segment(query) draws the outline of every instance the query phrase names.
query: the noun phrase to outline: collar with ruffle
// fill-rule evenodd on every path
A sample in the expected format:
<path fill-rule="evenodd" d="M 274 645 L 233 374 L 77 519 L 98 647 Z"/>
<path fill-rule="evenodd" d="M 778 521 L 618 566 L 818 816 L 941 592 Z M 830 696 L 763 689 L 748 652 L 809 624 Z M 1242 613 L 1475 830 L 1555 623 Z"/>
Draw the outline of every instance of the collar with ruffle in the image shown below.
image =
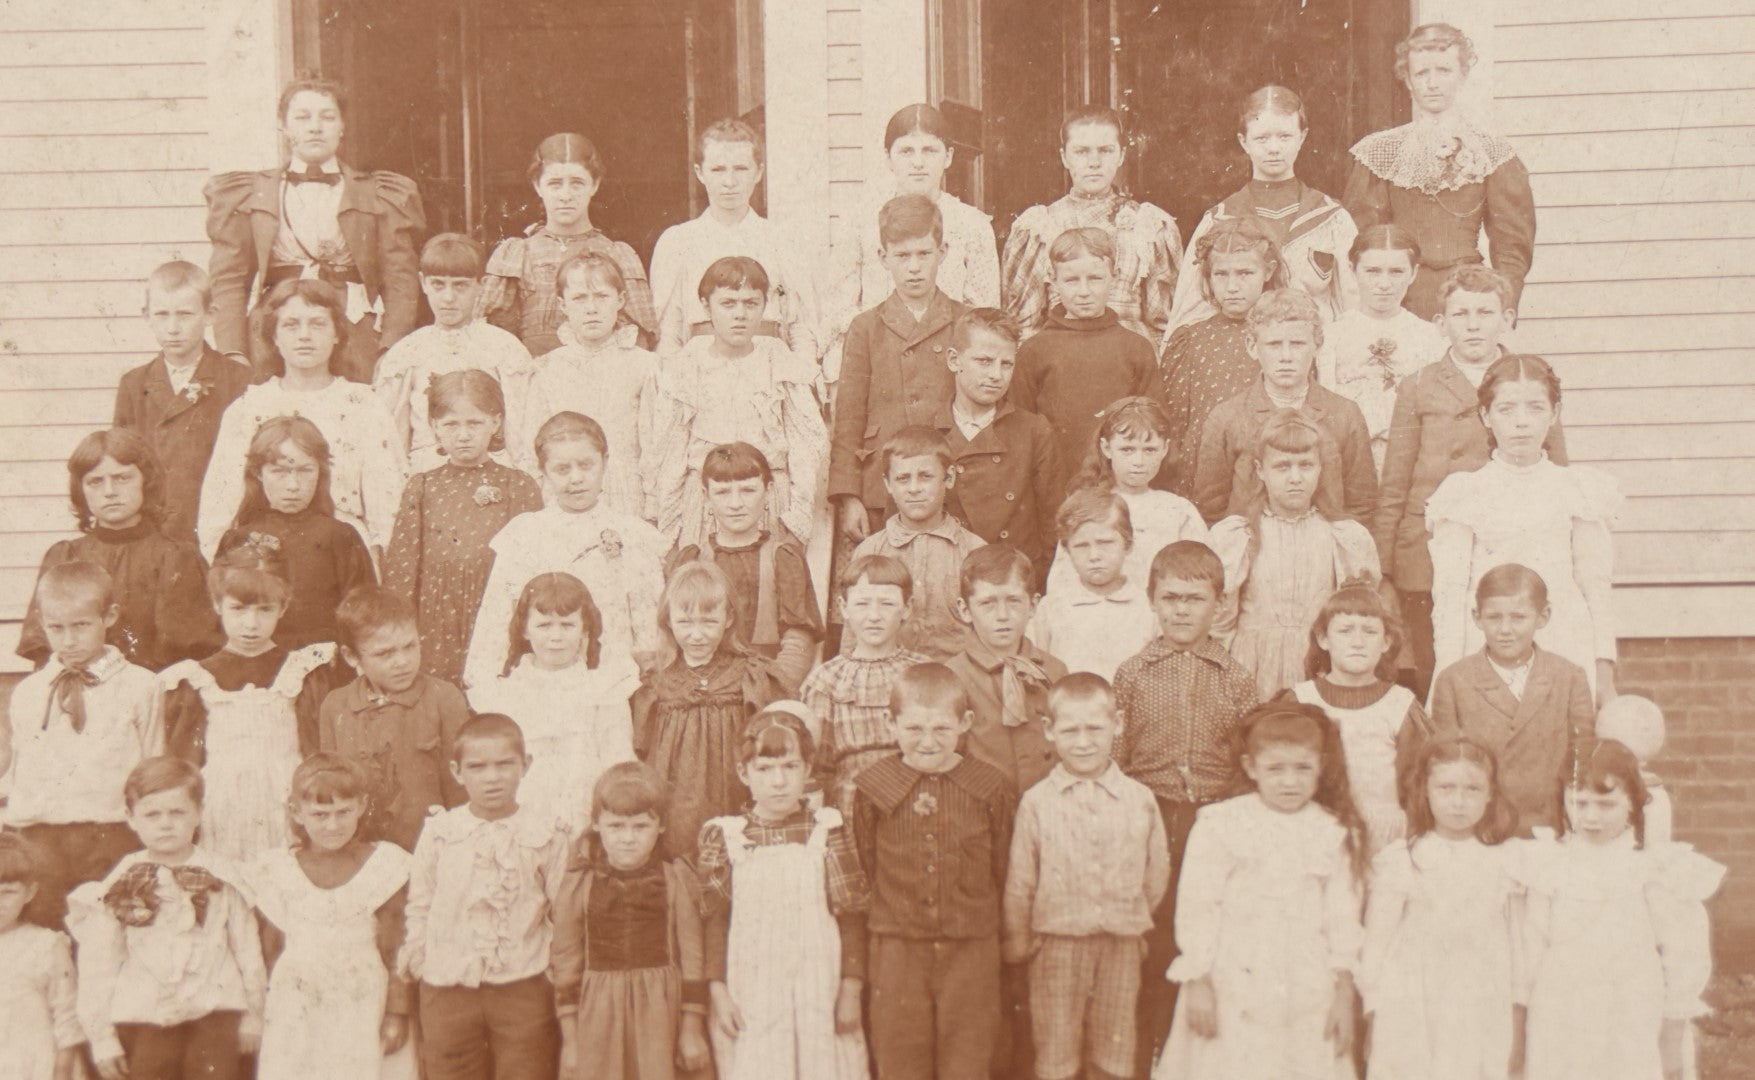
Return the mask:
<path fill-rule="evenodd" d="M 1433 195 L 1480 183 L 1517 153 L 1511 141 L 1485 130 L 1464 114 L 1454 111 L 1435 117 L 1424 117 L 1408 124 L 1370 134 L 1351 147 L 1352 156 L 1372 174 L 1396 186 Z"/>

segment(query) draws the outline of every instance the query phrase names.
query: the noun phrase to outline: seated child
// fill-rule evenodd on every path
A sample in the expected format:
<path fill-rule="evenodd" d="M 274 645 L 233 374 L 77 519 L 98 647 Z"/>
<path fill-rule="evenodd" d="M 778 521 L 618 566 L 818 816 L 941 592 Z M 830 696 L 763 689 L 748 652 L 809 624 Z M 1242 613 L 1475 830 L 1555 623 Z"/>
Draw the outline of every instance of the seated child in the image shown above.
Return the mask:
<path fill-rule="evenodd" d="M 44 854 L 16 832 L 0 833 L 0 992 L 8 1003 L 5 1040 L 0 1043 L 0 1074 L 19 1080 L 75 1080 L 86 1037 L 78 1018 L 75 973 L 69 938 L 61 932 L 19 922 L 22 910 L 33 900 L 45 877 Z"/>
<path fill-rule="evenodd" d="M 1102 677 L 1080 672 L 1055 682 L 1042 726 L 1058 760 L 1052 771 L 1023 794 L 1015 820 L 1003 906 L 1004 958 L 1008 964 L 1029 964 L 1029 993 L 1037 1077 L 1130 1077 L 1135 1075 L 1136 1013 L 1144 938 L 1170 883 L 1171 867 L 1164 826 L 1150 789 L 1125 775 L 1110 755 L 1121 721 L 1113 691 Z"/>
<path fill-rule="evenodd" d="M 960 679 L 968 695 L 973 717 L 965 743 L 971 755 L 999 769 L 1016 791 L 1022 793 L 1048 773 L 1053 765 L 1054 752 L 1043 735 L 1041 722 L 1047 715 L 1048 688 L 1068 673 L 1065 665 L 1025 637 L 1034 607 L 1033 569 L 1027 556 L 1006 545 L 989 545 L 971 553 L 960 568 L 957 616 L 968 627 L 964 648 L 943 662 Z"/>
<path fill-rule="evenodd" d="M 1598 739 L 1617 741 L 1627 747 L 1639 761 L 1641 779 L 1647 789 L 1648 801 L 1644 808 L 1644 829 L 1648 843 L 1669 843 L 1673 838 L 1673 803 L 1660 778 L 1651 768 L 1651 763 L 1663 749 L 1665 738 L 1665 718 L 1658 706 L 1647 697 L 1621 694 L 1598 710 L 1594 732 Z"/>
<path fill-rule="evenodd" d="M 882 554 L 898 559 L 908 568 L 914 588 L 900 635 L 903 647 L 941 660 L 962 649 L 966 632 L 954 609 L 963 558 L 984 542 L 945 510 L 947 497 L 954 484 L 951 450 L 942 435 L 930 427 L 911 426 L 894 433 L 883 445 L 882 458 L 885 488 L 897 510 L 881 528 L 860 541 L 851 558 Z"/>
<path fill-rule="evenodd" d="M 1368 522 L 1377 502 L 1377 484 L 1365 420 L 1356 405 L 1314 382 L 1313 360 L 1324 334 L 1315 303 L 1302 290 L 1279 290 L 1264 294 L 1251 309 L 1246 323 L 1246 349 L 1259 366 L 1260 380 L 1212 410 L 1203 428 L 1191 498 L 1209 523 L 1244 511 L 1256 480 L 1249 455 L 1267 418 L 1281 409 L 1294 409 L 1311 422 L 1322 435 L 1318 450 L 1325 503 L 1349 518 Z"/>
<path fill-rule="evenodd" d="M 1344 582 L 1361 575 L 1376 580 L 1378 568 L 1375 547 L 1365 526 L 1337 515 L 1323 481 L 1323 432 L 1298 411 L 1286 409 L 1273 413 L 1259 430 L 1250 456 L 1255 488 L 1241 512 L 1214 525 L 1209 544 L 1225 566 L 1226 595 L 1218 623 L 1220 637 L 1230 636 L 1230 652 L 1239 664 L 1253 672 L 1261 699 L 1267 700 L 1303 679 L 1311 622 L 1333 591 Z"/>
<path fill-rule="evenodd" d="M 941 407 L 951 399 L 953 378 L 944 360 L 953 324 L 966 308 L 937 288 L 938 270 L 946 255 L 943 220 L 938 206 L 924 195 L 900 195 L 885 203 L 877 216 L 881 260 L 895 287 L 881 303 L 855 316 L 847 331 L 836 390 L 828 488 L 839 535 L 855 542 L 882 527 L 887 503 L 882 447 L 904 427 L 931 424 Z"/>
<path fill-rule="evenodd" d="M 588 590 L 577 578 L 561 572 L 538 575 L 525 585 L 508 627 L 510 645 L 503 675 L 469 690 L 469 702 L 474 711 L 503 713 L 519 723 L 530 760 L 521 787 L 521 804 L 531 812 L 563 823 L 572 838 L 584 834 L 591 820 L 589 793 L 605 768 L 633 759 L 631 699 L 639 686 L 639 669 L 629 653 L 603 647 L 603 619 Z"/>
<path fill-rule="evenodd" d="M 1142 581 L 1131 580 L 1126 570 L 1134 548 L 1134 532 L 1127 501 L 1117 493 L 1096 488 L 1077 489 L 1061 504 L 1057 519 L 1057 536 L 1073 572 L 1071 580 L 1053 581 L 1037 606 L 1028 629 L 1028 638 L 1037 648 L 1061 661 L 1069 672 L 1086 671 L 1112 680 L 1120 663 L 1136 654 L 1157 635 L 1157 624 Z"/>
<path fill-rule="evenodd" d="M 57 565 L 78 560 L 100 566 L 114 579 L 117 616 L 108 627 L 107 639 L 131 662 L 152 670 L 208 652 L 220 641 L 218 627 L 204 594 L 205 565 L 191 538 L 175 538 L 161 525 L 161 496 L 168 478 L 146 439 L 131 431 L 118 428 L 91 433 L 82 439 L 67 462 L 72 509 L 82 536 L 53 543 L 42 558 L 39 576 Z M 18 653 L 40 668 L 52 652 L 33 601 L 19 631 Z"/>
<path fill-rule="evenodd" d="M 529 761 L 519 726 L 503 714 L 473 716 L 459 731 L 450 748 L 450 772 L 466 793 L 467 803 L 431 817 L 413 853 L 405 914 L 406 938 L 398 958 L 398 974 L 419 984 L 420 1053 L 426 1076 L 439 1080 L 552 1080 L 558 1068 L 560 1034 L 556 1018 L 556 993 L 548 974 L 553 929 L 552 915 L 569 859 L 568 840 L 551 819 L 521 806 L 518 790 Z M 490 884 L 484 880 L 483 866 L 494 866 Z"/>
<path fill-rule="evenodd" d="M 40 856 L 38 884 L 24 911 L 32 923 L 59 931 L 66 911 L 65 898 L 74 886 L 104 877 L 121 856 L 139 846 L 126 824 L 127 812 L 120 795 L 123 782 L 138 762 L 165 752 L 161 691 L 152 672 L 129 663 L 115 646 L 106 643 L 106 632 L 118 619 L 112 579 L 101 567 L 89 562 L 68 562 L 48 569 L 38 581 L 33 600 L 52 651 L 45 666 L 14 686 L 7 706 L 8 722 L 0 728 L 0 775 L 10 775 L 10 791 L 4 812 L 5 827 L 23 834 Z"/>
<path fill-rule="evenodd" d="M 770 291 L 770 279 L 761 264 L 745 256 L 717 259 L 700 280 L 698 292 L 713 322 L 713 334 L 689 339 L 679 352 L 661 361 L 651 390 L 654 396 L 641 440 L 643 482 L 654 497 L 644 515 L 679 546 L 702 543 L 710 531 L 709 513 L 699 475 L 706 454 L 715 446 L 736 442 L 755 444 L 768 461 L 774 476 L 768 526 L 784 525 L 803 542 L 812 536 L 817 508 L 817 485 L 827 465 L 829 438 L 814 388 L 821 374 L 814 360 L 791 351 L 779 339 L 755 334 Z"/>
<path fill-rule="evenodd" d="M 369 797 L 360 835 L 367 840 L 386 840 L 411 851 L 432 808 L 460 805 L 463 794 L 445 766 L 445 751 L 471 712 L 457 686 L 424 672 L 415 609 L 405 598 L 383 587 L 361 586 L 347 594 L 336 614 L 339 655 L 359 673 L 353 681 L 327 694 L 318 713 L 318 746 L 353 762 L 365 772 Z"/>
<path fill-rule="evenodd" d="M 828 803 L 838 808 L 851 808 L 854 780 L 862 770 L 896 749 L 891 711 L 892 688 L 902 673 L 917 664 L 930 662 L 928 656 L 905 649 L 900 643 L 900 633 L 912 600 L 912 578 L 903 562 L 889 556 L 873 555 L 857 558 L 845 568 L 838 583 L 837 615 L 852 641 L 851 647 L 814 668 L 800 686 L 799 696 L 813 712 L 819 734 L 814 772 Z"/>
<path fill-rule="evenodd" d="M 203 816 L 203 784 L 199 769 L 184 760 L 159 755 L 134 765 L 122 789 L 129 825 L 145 848 L 124 857 L 102 881 L 83 884 L 69 896 L 68 928 L 77 948 L 79 1018 L 101 1077 L 201 1077 L 205 1080 L 235 1080 L 243 1075 L 239 1055 L 255 1053 L 262 1034 L 267 977 L 256 916 L 243 890 L 247 888 L 239 865 L 195 842 Z"/>
<path fill-rule="evenodd" d="M 205 337 L 212 310 L 212 290 L 206 273 L 191 262 L 171 261 L 156 268 L 147 279 L 143 313 L 161 351 L 155 358 L 121 376 L 112 426 L 133 431 L 146 440 L 164 471 L 160 532 L 171 538 L 193 540 L 201 487 L 211 457 L 222 414 L 252 381 L 252 369 L 207 345 Z"/>
<path fill-rule="evenodd" d="M 949 668 L 929 663 L 906 669 L 892 685 L 892 728 L 901 753 L 888 754 L 858 774 L 851 813 L 853 839 L 871 884 L 869 977 L 872 1038 L 879 1076 L 987 1078 L 999 1029 L 1000 967 L 999 922 L 1017 794 L 1000 771 L 956 749 L 973 716 L 964 689 Z"/>
<path fill-rule="evenodd" d="M 597 781 L 592 795 L 591 830 L 579 838 L 553 908 L 552 972 L 561 1037 L 560 1076 L 668 1080 L 703 1069 L 709 1061 L 706 1021 L 707 1003 L 700 885 L 686 858 L 666 859 L 656 851 L 667 824 L 668 793 L 655 772 L 643 763 L 625 762 L 610 766 Z"/>
<path fill-rule="evenodd" d="M 1484 573 L 1474 594 L 1473 618 L 1485 638 L 1484 648 L 1441 671 L 1433 686 L 1431 721 L 1434 736 L 1465 735 L 1490 748 L 1499 762 L 1501 786 L 1517 812 L 1517 836 L 1529 837 L 1534 827 L 1561 828 L 1561 788 L 1580 741 L 1592 736 L 1595 718 L 1588 682 L 1582 668 L 1536 645 L 1535 634 L 1548 619 L 1547 587 L 1541 577 L 1522 565 L 1506 564 Z"/>
<path fill-rule="evenodd" d="M 716 563 L 732 583 L 733 628 L 740 644 L 771 660 L 770 670 L 788 692 L 794 694 L 809 668 L 824 629 L 802 543 L 783 525 L 771 524 L 768 507 L 774 475 L 761 451 L 745 442 L 715 447 L 703 459 L 701 474 L 713 529 L 702 545 L 688 545 L 675 554 L 671 566 L 698 559 Z"/>
<path fill-rule="evenodd" d="M 502 465 L 515 465 L 517 453 L 526 452 L 538 418 L 528 420 L 523 409 L 534 367 L 528 352 L 515 335 L 475 316 L 475 307 L 483 287 L 483 253 L 478 242 L 461 233 L 440 233 L 427 240 L 420 254 L 420 283 L 434 317 L 434 324 L 417 328 L 390 347 L 378 361 L 372 388 L 392 416 L 394 427 L 414 474 L 444 465 L 447 449 L 436 436 L 435 417 L 428 412 L 428 391 L 436 375 L 476 369 L 489 375 L 501 386 L 506 406 L 501 432 L 504 442 L 492 457 Z"/>
<path fill-rule="evenodd" d="M 1077 461 L 1089 446 L 1100 417 L 1110 403 L 1129 396 L 1145 396 L 1162 403 L 1164 387 L 1153 344 L 1123 324 L 1108 304 L 1116 267 L 1116 244 L 1107 231 L 1093 226 L 1064 230 L 1049 246 L 1053 288 L 1061 303 L 1050 310 L 1046 324 L 1017 350 L 1017 375 L 1010 397 L 1017 408 L 1043 416 L 1052 428 L 1062 461 Z"/>
<path fill-rule="evenodd" d="M 642 417 L 654 406 L 652 385 L 658 362 L 652 353 L 636 344 L 637 326 L 618 320 L 627 303 L 627 285 L 617 261 L 602 253 L 586 253 L 569 258 L 556 273 L 555 286 L 566 321 L 560 328 L 562 345 L 538 358 L 521 411 L 536 426 L 559 412 L 572 411 L 592 417 L 603 427 L 609 447 L 603 480 L 605 502 L 614 510 L 637 517 L 647 514 L 650 493 L 643 488 L 642 463 L 660 447 L 642 443 Z M 510 444 L 518 464 L 533 475 L 541 475 L 531 439 Z"/>
<path fill-rule="evenodd" d="M 954 376 L 952 400 L 938 411 L 934 423 L 951 449 L 957 484 L 946 502 L 952 513 L 988 543 L 1007 543 L 1030 557 L 1044 573 L 1053 551 L 1053 513 L 1066 488 L 1063 459 L 1047 420 L 1015 404 L 1007 395 L 1019 349 L 1017 328 L 1010 318 L 997 308 L 974 308 L 961 315 L 953 327 L 947 358 Z"/>

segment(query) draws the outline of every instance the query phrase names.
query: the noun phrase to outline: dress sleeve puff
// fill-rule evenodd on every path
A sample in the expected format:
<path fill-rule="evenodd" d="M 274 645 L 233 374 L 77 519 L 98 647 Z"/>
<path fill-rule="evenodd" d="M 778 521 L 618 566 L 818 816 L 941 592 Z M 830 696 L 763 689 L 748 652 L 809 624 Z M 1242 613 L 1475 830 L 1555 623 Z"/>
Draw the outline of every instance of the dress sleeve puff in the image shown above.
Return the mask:
<path fill-rule="evenodd" d="M 1140 296 L 1142 321 L 1150 332 L 1149 339 L 1155 346 L 1169 326 L 1176 291 L 1180 284 L 1183 250 L 1177 223 L 1170 214 L 1154 204 L 1141 202 L 1134 204 L 1135 216 L 1132 231 L 1133 242 L 1139 246 L 1139 281 L 1133 283 Z"/>
<path fill-rule="evenodd" d="M 390 415 L 370 392 L 362 388 L 347 419 L 348 439 L 359 453 L 361 495 L 368 542 L 381 548 L 390 544 L 403 489 L 408 479 L 408 462 Z"/>
<path fill-rule="evenodd" d="M 227 172 L 215 176 L 205 185 L 203 193 L 207 203 L 206 229 L 211 245 L 209 272 L 212 286 L 213 328 L 216 347 L 223 352 L 247 354 L 249 349 L 246 313 L 257 266 L 253 229 L 246 203 L 254 189 L 258 174 L 251 172 Z"/>
<path fill-rule="evenodd" d="M 1209 532 L 1206 544 L 1219 558 L 1224 569 L 1224 589 L 1213 627 L 1213 635 L 1228 647 L 1236 628 L 1241 594 L 1247 583 L 1252 564 L 1255 544 L 1255 531 L 1248 518 L 1234 515 L 1218 521 Z"/>
<path fill-rule="evenodd" d="M 1165 327 L 1167 333 L 1174 333 L 1177 329 L 1200 321 L 1216 313 L 1214 308 L 1204 297 L 1201 286 L 1202 268 L 1196 259 L 1197 243 L 1213 226 L 1215 218 L 1213 210 L 1209 209 L 1203 216 L 1190 236 L 1184 252 L 1181 257 L 1179 273 L 1175 276 L 1169 311 Z"/>
<path fill-rule="evenodd" d="M 1381 577 L 1381 571 L 1377 550 L 1370 531 L 1356 520 L 1342 519 L 1330 523 L 1335 542 L 1334 565 L 1336 583 L 1359 577 L 1368 577 L 1375 581 Z"/>
<path fill-rule="evenodd" d="M 1527 168 L 1518 157 L 1513 156 L 1488 175 L 1485 181 L 1486 197 L 1484 223 L 1492 266 L 1510 279 L 1513 290 L 1513 306 L 1518 305 L 1525 279 L 1531 266 L 1536 229 L 1535 206 Z"/>
<path fill-rule="evenodd" d="M 525 260 L 525 239 L 515 235 L 502 240 L 488 257 L 484 272 L 484 287 L 476 303 L 475 317 L 515 335 L 519 334 L 521 327 L 521 283 Z"/>
<path fill-rule="evenodd" d="M 1026 338 L 1040 330 L 1046 316 L 1049 290 L 1047 248 L 1054 238 L 1048 234 L 1052 228 L 1052 218 L 1046 206 L 1039 204 L 1026 209 L 1012 224 L 1005 244 L 1001 262 L 1001 275 L 1005 309 L 1016 319 Z"/>
<path fill-rule="evenodd" d="M 957 200 L 957 210 L 947 216 L 946 227 L 957 234 L 965 263 L 964 303 L 971 307 L 999 307 L 1001 300 L 1000 262 L 991 216 L 977 208 Z"/>
<path fill-rule="evenodd" d="M 377 236 L 380 260 L 382 315 L 380 322 L 380 345 L 391 346 L 415 328 L 421 293 L 419 282 L 417 240 L 427 226 L 418 186 L 408 177 L 390 171 L 373 171 L 369 176 L 381 208 Z"/>
<path fill-rule="evenodd" d="M 622 271 L 625 281 L 626 304 L 624 314 L 650 337 L 646 344 L 655 343 L 659 328 L 652 287 L 648 281 L 645 267 L 632 247 L 624 242 L 614 241 L 611 256 Z"/>
<path fill-rule="evenodd" d="M 1481 486 L 1478 473 L 1452 473 L 1442 481 L 1427 502 L 1425 518 L 1430 535 L 1428 547 L 1433 568 L 1432 594 L 1433 602 L 1434 647 L 1437 671 L 1463 656 L 1469 608 L 1468 592 L 1472 578 L 1472 564 Z"/>
<path fill-rule="evenodd" d="M 1691 1019 L 1708 1014 L 1712 1009 L 1701 999 L 1710 978 L 1712 965 L 1709 918 L 1704 903 L 1720 888 L 1726 868 L 1682 843 L 1668 843 L 1648 853 L 1653 872 L 1644 890 L 1658 941 L 1664 976 L 1664 1018 L 1669 1019 Z"/>
<path fill-rule="evenodd" d="M 201 553 L 210 563 L 215 555 L 221 539 L 237 513 L 243 496 L 244 472 L 249 444 L 259 424 L 259 395 L 268 391 L 268 384 L 250 387 L 222 413 L 209 464 L 203 479 L 196 524 Z"/>

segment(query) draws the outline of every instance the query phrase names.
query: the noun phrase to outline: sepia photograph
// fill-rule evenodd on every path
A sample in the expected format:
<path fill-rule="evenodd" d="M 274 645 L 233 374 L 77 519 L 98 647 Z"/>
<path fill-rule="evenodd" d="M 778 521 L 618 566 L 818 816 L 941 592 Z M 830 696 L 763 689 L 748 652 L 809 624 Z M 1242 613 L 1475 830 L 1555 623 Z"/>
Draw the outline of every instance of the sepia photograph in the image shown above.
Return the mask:
<path fill-rule="evenodd" d="M 0 1080 L 1755 1080 L 1755 0 L 0 0 Z"/>

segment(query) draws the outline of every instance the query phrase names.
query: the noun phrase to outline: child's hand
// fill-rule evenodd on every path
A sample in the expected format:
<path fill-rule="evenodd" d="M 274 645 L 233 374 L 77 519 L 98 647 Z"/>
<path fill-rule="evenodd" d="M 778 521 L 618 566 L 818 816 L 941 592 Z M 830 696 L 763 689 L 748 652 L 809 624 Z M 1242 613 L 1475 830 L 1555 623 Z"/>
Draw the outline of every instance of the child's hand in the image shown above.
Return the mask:
<path fill-rule="evenodd" d="M 1520 1078 L 1524 1069 L 1527 1007 L 1522 1005 L 1514 1005 L 1514 1020 L 1510 1060 L 1508 1064 L 1508 1076 Z"/>
<path fill-rule="evenodd" d="M 1344 1056 L 1350 1052 L 1355 1033 L 1356 1013 L 1356 996 L 1350 974 L 1342 973 L 1337 976 L 1333 999 L 1325 1028 L 1325 1037 L 1333 1044 L 1337 1056 Z"/>
<path fill-rule="evenodd" d="M 835 1006 L 835 1026 L 837 1034 L 848 1035 L 858 1032 L 862 1028 L 861 1007 L 861 980 L 854 978 L 842 978 Z"/>
<path fill-rule="evenodd" d="M 576 1076 L 578 1068 L 578 1054 L 575 1027 L 570 1017 L 561 1020 L 561 1041 L 558 1074 L 559 1080 L 571 1080 Z"/>
<path fill-rule="evenodd" d="M 741 1032 L 744 1025 L 740 1010 L 731 996 L 728 988 L 723 982 L 715 981 L 710 984 L 710 1007 L 713 1025 L 726 1038 L 735 1039 Z"/>
<path fill-rule="evenodd" d="M 869 519 L 866 509 L 858 497 L 850 495 L 845 495 L 835 498 L 837 529 L 851 541 L 863 540 L 869 533 Z"/>
<path fill-rule="evenodd" d="M 704 1069 L 709 1065 L 710 1055 L 704 1017 L 695 1012 L 686 1012 L 682 1014 L 677 1050 L 677 1064 L 684 1073 L 693 1073 Z"/>
<path fill-rule="evenodd" d="M 1187 999 L 1189 1025 L 1194 1034 L 1201 1038 L 1212 1039 L 1218 1036 L 1216 993 L 1210 976 L 1204 976 L 1185 985 L 1181 992 Z"/>
<path fill-rule="evenodd" d="M 1660 1032 L 1659 1042 L 1660 1058 L 1664 1080 L 1683 1080 L 1683 1045 L 1687 1024 L 1686 1020 L 1677 1017 L 1663 1020 Z"/>
<path fill-rule="evenodd" d="M 397 1014 L 387 1013 L 380 1022 L 380 1043 L 381 1053 L 386 1057 L 399 1051 L 407 1041 L 409 1033 L 409 1023 L 407 1017 Z"/>
<path fill-rule="evenodd" d="M 97 1062 L 97 1069 L 102 1080 L 123 1080 L 129 1075 L 129 1071 L 125 1056 L 117 1056 L 103 1059 Z"/>

